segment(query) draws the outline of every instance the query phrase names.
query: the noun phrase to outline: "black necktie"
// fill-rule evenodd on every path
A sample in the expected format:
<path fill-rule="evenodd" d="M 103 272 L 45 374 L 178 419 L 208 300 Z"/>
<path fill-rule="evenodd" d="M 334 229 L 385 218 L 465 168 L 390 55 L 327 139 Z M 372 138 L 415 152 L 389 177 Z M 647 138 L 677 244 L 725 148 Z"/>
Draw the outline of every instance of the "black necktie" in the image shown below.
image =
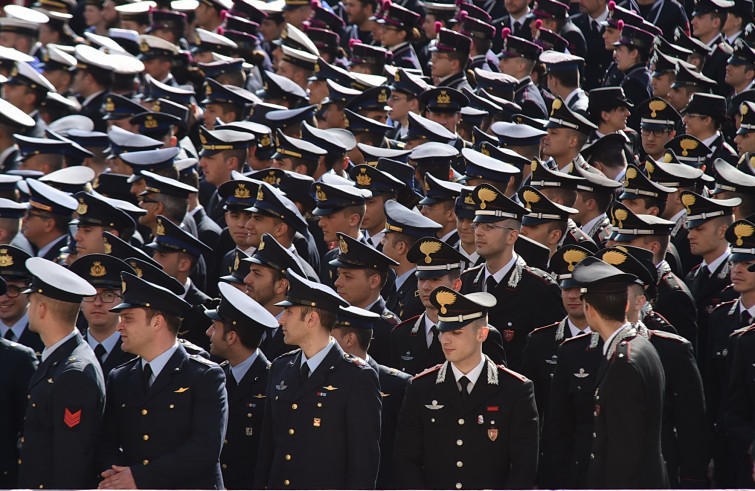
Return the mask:
<path fill-rule="evenodd" d="M 101 366 L 103 364 L 105 355 L 107 354 L 107 351 L 101 343 L 98 343 L 94 350 L 94 352 Z"/>
<path fill-rule="evenodd" d="M 486 280 L 486 292 L 490 293 L 495 290 L 496 286 L 497 287 L 498 283 L 491 274 Z"/>
<path fill-rule="evenodd" d="M 14 332 L 10 329 L 8 329 L 3 337 L 7 340 L 11 341 L 15 341 L 15 336 Z"/>
<path fill-rule="evenodd" d="M 149 363 L 145 363 L 143 369 L 143 381 L 145 389 L 149 389 L 151 385 L 151 380 L 153 373 L 153 372 Z"/>
<path fill-rule="evenodd" d="M 305 362 L 301 367 L 300 371 L 301 373 L 302 382 L 305 382 L 309 377 L 310 373 L 310 369 L 308 363 Z"/>
<path fill-rule="evenodd" d="M 600 34 L 600 28 L 597 22 L 593 20 L 591 23 L 592 31 L 596 34 Z"/>
<path fill-rule="evenodd" d="M 740 320 L 739 327 L 742 328 L 747 327 L 752 324 L 752 318 L 750 315 L 748 310 L 743 310 L 740 314 Z"/>
<path fill-rule="evenodd" d="M 700 270 L 698 275 L 701 281 L 707 281 L 710 277 L 710 272 L 709 268 L 705 265 L 700 265 Z"/>
<path fill-rule="evenodd" d="M 434 324 L 431 328 L 432 338 L 429 348 L 429 352 L 433 363 L 442 363 L 445 359 L 439 339 L 439 333 L 437 328 Z"/>
<path fill-rule="evenodd" d="M 461 390 L 462 400 L 465 401 L 468 397 L 469 393 L 468 389 L 468 385 L 470 381 L 466 376 L 462 376 L 458 381 L 461 387 L 460 392 Z"/>
<path fill-rule="evenodd" d="M 516 35 L 518 35 L 522 25 L 520 22 L 516 21 L 515 20 L 513 27 L 513 33 Z"/>

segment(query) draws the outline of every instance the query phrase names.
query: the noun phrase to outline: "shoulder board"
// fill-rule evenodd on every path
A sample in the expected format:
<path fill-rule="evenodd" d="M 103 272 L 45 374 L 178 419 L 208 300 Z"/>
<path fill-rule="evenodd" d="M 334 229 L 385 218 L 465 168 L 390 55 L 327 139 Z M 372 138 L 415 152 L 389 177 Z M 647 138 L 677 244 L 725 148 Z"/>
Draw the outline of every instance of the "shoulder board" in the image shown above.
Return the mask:
<path fill-rule="evenodd" d="M 683 344 L 685 343 L 689 343 L 689 341 L 683 337 L 672 333 L 660 330 L 652 330 L 653 337 L 658 337 L 671 340 L 676 341 Z"/>
<path fill-rule="evenodd" d="M 210 366 L 218 366 L 218 364 L 214 362 L 199 355 L 193 354 L 189 356 L 190 359 L 198 362 L 205 365 Z"/>
<path fill-rule="evenodd" d="M 349 362 L 360 367 L 369 367 L 368 363 L 364 360 L 358 357 L 351 355 L 347 353 L 344 353 L 344 359 Z"/>
<path fill-rule="evenodd" d="M 733 299 L 735 300 L 725 301 L 727 302 L 722 302 L 716 305 L 711 312 L 718 310 L 722 308 L 728 308 L 732 306 L 738 299 Z"/>
<path fill-rule="evenodd" d="M 671 287 L 672 289 L 677 290 L 683 291 L 686 287 L 679 278 L 670 271 L 669 271 L 661 277 L 666 281 L 667 285 Z"/>
<path fill-rule="evenodd" d="M 754 332 L 755 332 L 755 326 L 748 326 L 735 330 L 728 336 L 732 338 L 737 337 Z"/>
<path fill-rule="evenodd" d="M 573 345 L 582 342 L 589 345 L 591 334 L 582 334 L 577 336 L 564 339 L 561 344 L 562 346 L 568 344 Z"/>
<path fill-rule="evenodd" d="M 625 361 L 629 361 L 630 357 L 631 347 L 630 349 L 631 344 L 626 340 L 632 338 L 628 338 L 619 342 L 616 347 L 611 359 L 625 359 Z"/>
<path fill-rule="evenodd" d="M 544 283 L 549 284 L 554 283 L 553 278 L 550 273 L 538 268 L 530 266 L 526 266 L 523 270 L 529 272 L 533 276 L 543 281 Z"/>
<path fill-rule="evenodd" d="M 405 320 L 397 324 L 394 328 L 394 330 L 398 329 L 408 324 L 409 324 L 413 325 L 417 320 L 420 316 L 422 314 L 419 314 Z"/>
<path fill-rule="evenodd" d="M 219 366 L 224 367 L 229 365 L 230 364 L 228 360 L 227 360 L 223 361 L 223 362 L 219 364 Z"/>
<path fill-rule="evenodd" d="M 275 358 L 277 359 L 275 360 L 287 357 L 291 357 L 299 353 L 301 351 L 300 347 L 289 352 L 282 354 Z"/>
<path fill-rule="evenodd" d="M 113 371 L 119 368 L 124 367 L 130 366 L 140 361 L 140 357 L 136 357 L 115 367 L 110 371 Z"/>
<path fill-rule="evenodd" d="M 484 265 L 484 263 L 467 269 L 462 273 L 462 276 L 469 275 L 473 275 L 477 273 Z"/>
<path fill-rule="evenodd" d="M 557 328 L 560 322 L 557 322 L 552 324 L 540 327 L 537 328 L 530 332 L 529 335 L 532 335 L 536 333 L 543 333 L 554 328 Z"/>
<path fill-rule="evenodd" d="M 508 374 L 510 376 L 523 382 L 527 382 L 529 379 L 525 376 L 519 373 L 509 369 L 503 365 L 497 365 L 497 366 L 501 372 Z"/>
<path fill-rule="evenodd" d="M 439 364 L 432 367 L 431 367 L 427 369 L 412 377 L 412 380 L 414 380 L 427 375 L 438 371 L 442 365 L 443 364 Z"/>
<path fill-rule="evenodd" d="M 387 369 L 386 373 L 387 373 L 392 376 L 403 378 L 404 376 L 409 377 L 409 375 L 395 368 L 390 367 L 386 367 Z"/>
<path fill-rule="evenodd" d="M 381 315 L 381 318 L 393 325 L 398 325 L 399 321 L 398 317 L 394 314 L 389 312 Z"/>

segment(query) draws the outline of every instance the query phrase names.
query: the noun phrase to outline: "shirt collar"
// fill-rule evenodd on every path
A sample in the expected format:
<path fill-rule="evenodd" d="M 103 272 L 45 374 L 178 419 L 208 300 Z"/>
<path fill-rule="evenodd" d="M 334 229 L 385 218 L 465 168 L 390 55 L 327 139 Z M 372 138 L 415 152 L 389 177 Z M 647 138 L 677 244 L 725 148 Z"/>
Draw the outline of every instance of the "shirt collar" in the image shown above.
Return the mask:
<path fill-rule="evenodd" d="M 96 92 L 85 98 L 83 102 L 81 104 L 82 106 L 86 106 L 88 104 L 97 97 L 104 93 L 106 91 L 102 90 Z"/>
<path fill-rule="evenodd" d="M 259 347 L 245 360 L 235 366 L 231 366 L 231 372 L 236 380 L 237 384 L 241 382 L 246 374 L 258 357 L 260 352 Z"/>
<path fill-rule="evenodd" d="M 602 213 L 580 226 L 581 230 L 586 233 L 590 233 L 598 222 L 602 220 L 606 217 L 606 213 Z"/>
<path fill-rule="evenodd" d="M 504 277 L 508 272 L 514 265 L 518 257 L 516 254 L 513 254 L 512 258 L 505 266 L 495 273 L 491 273 L 488 268 L 486 263 L 485 272 L 485 281 L 487 281 L 487 278 L 492 275 L 494 279 L 497 283 L 500 283 Z"/>
<path fill-rule="evenodd" d="M 153 380 L 157 378 L 162 370 L 178 348 L 178 341 L 174 345 L 153 359 L 152 361 L 148 362 L 142 358 L 141 362 L 143 368 L 146 363 L 149 363 L 153 374 Z"/>
<path fill-rule="evenodd" d="M 704 260 L 701 266 L 702 267 L 706 266 L 711 274 L 715 273 L 715 272 L 722 263 L 727 260 L 731 254 L 730 248 L 727 248 L 722 255 L 717 258 L 709 264 L 706 264 Z"/>
<path fill-rule="evenodd" d="M 511 27 L 513 28 L 516 22 L 520 22 L 520 25 L 524 25 L 526 19 L 530 12 L 530 8 L 528 7 L 525 13 L 521 16 L 517 18 L 516 18 L 512 16 L 510 17 L 511 21 Z"/>
<path fill-rule="evenodd" d="M 719 133 L 717 132 L 711 136 L 703 140 L 702 141 L 703 144 L 710 148 L 712 147 L 712 143 L 719 137 Z"/>
<path fill-rule="evenodd" d="M 87 341 L 92 350 L 96 348 L 98 344 L 101 344 L 106 351 L 105 355 L 103 356 L 103 360 L 112 352 L 120 338 L 120 334 L 118 331 L 114 331 L 110 336 L 100 343 L 92 335 L 90 329 L 87 329 Z"/>
<path fill-rule="evenodd" d="M 572 323 L 571 319 L 567 319 L 567 323 L 571 332 L 571 337 L 574 337 L 581 334 L 590 333 L 592 332 L 590 328 L 588 326 L 581 330 L 576 326 Z"/>
<path fill-rule="evenodd" d="M 67 237 L 66 233 L 56 238 L 47 244 L 43 247 L 39 249 L 37 253 L 37 257 L 44 257 L 58 242 Z"/>
<path fill-rule="evenodd" d="M 480 376 L 485 365 L 486 357 L 482 356 L 480 361 L 476 367 L 471 370 L 466 374 L 462 373 L 453 363 L 450 363 L 451 368 L 455 379 L 457 383 L 462 376 L 466 376 L 469 380 L 473 388 Z M 471 392 L 471 389 L 468 390 Z"/>
<path fill-rule="evenodd" d="M 601 13 L 598 17 L 590 18 L 591 21 L 594 21 L 599 23 L 606 20 L 608 18 L 609 12 L 608 8 L 606 7 Z"/>
<path fill-rule="evenodd" d="M 416 268 L 414 268 L 396 277 L 395 285 L 397 291 L 403 286 L 404 282 L 408 279 L 410 275 L 414 274 L 416 272 Z"/>
<path fill-rule="evenodd" d="M 567 95 L 567 96 L 564 100 L 564 104 L 568 105 L 570 101 L 580 93 L 580 89 L 579 88 L 575 88 L 571 93 Z"/>
<path fill-rule="evenodd" d="M 620 327 L 613 332 L 605 342 L 603 348 L 603 355 L 606 356 L 608 352 L 608 350 L 613 340 L 624 328 L 624 327 L 629 324 L 625 324 Z"/>
<path fill-rule="evenodd" d="M 14 325 L 10 326 L 6 325 L 0 321 L 0 329 L 1 327 L 3 338 L 9 329 L 13 332 L 15 336 L 15 340 L 18 341 L 26 328 L 28 324 L 28 310 Z"/>
<path fill-rule="evenodd" d="M 79 332 L 75 329 L 59 341 L 53 345 L 49 347 L 45 347 L 42 353 L 41 359 L 43 363 L 52 353 L 66 342 L 75 336 Z"/>
<path fill-rule="evenodd" d="M 305 362 L 309 365 L 310 373 L 314 373 L 324 359 L 332 348 L 335 343 L 334 338 L 330 337 L 327 345 L 320 351 L 311 358 L 308 359 L 302 350 L 301 366 L 303 366 Z"/>

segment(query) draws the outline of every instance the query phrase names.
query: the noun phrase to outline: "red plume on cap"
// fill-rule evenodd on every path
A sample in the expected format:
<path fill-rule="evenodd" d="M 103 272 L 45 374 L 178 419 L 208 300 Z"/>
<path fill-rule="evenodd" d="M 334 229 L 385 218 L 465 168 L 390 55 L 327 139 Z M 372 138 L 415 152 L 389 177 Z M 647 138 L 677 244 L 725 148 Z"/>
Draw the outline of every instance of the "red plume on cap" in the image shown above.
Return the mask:
<path fill-rule="evenodd" d="M 624 22 L 623 20 L 619 20 L 617 23 L 618 29 L 621 30 L 622 30 L 624 26 Z"/>
<path fill-rule="evenodd" d="M 382 3 L 382 7 L 384 11 L 387 11 L 390 7 L 392 3 L 391 0 L 384 0 Z"/>
<path fill-rule="evenodd" d="M 148 10 L 149 15 L 150 14 L 154 12 L 156 9 L 157 11 L 156 7 L 154 7 L 150 6 Z"/>
<path fill-rule="evenodd" d="M 460 10 L 459 16 L 460 20 L 462 20 L 463 21 L 465 19 L 469 16 L 468 12 L 464 10 L 462 10 L 461 12 Z"/>
<path fill-rule="evenodd" d="M 511 33 L 511 32 L 510 28 L 506 27 L 504 27 L 501 32 L 501 38 L 505 40 Z"/>
<path fill-rule="evenodd" d="M 221 20 L 225 21 L 224 20 L 230 15 L 230 12 L 229 11 L 224 9 L 225 10 L 221 10 L 220 15 Z"/>
<path fill-rule="evenodd" d="M 310 21 L 308 20 L 306 20 L 302 22 L 302 24 L 303 30 L 307 30 L 310 29 L 311 25 Z"/>
<path fill-rule="evenodd" d="M 223 27 L 219 27 L 216 29 L 216 33 L 222 36 L 223 34 L 224 36 L 225 29 L 224 31 Z"/>
<path fill-rule="evenodd" d="M 456 0 L 455 3 L 458 6 L 464 5 L 466 2 L 463 0 Z"/>
<path fill-rule="evenodd" d="M 361 40 L 357 38 L 353 38 L 349 40 L 349 47 L 352 48 L 353 48 L 354 45 L 361 44 Z"/>
<path fill-rule="evenodd" d="M 616 4 L 614 0 L 610 0 L 607 5 L 609 11 L 613 12 L 616 6 Z"/>
<path fill-rule="evenodd" d="M 535 23 L 535 28 L 539 30 L 541 28 L 543 23 L 541 19 L 536 19 L 534 25 Z"/>
<path fill-rule="evenodd" d="M 436 21 L 435 24 L 435 33 L 437 34 L 441 31 L 442 27 L 442 23 L 440 21 Z"/>
<path fill-rule="evenodd" d="M 319 0 L 311 0 L 311 4 L 310 2 L 311 8 L 316 8 L 321 6 Z"/>

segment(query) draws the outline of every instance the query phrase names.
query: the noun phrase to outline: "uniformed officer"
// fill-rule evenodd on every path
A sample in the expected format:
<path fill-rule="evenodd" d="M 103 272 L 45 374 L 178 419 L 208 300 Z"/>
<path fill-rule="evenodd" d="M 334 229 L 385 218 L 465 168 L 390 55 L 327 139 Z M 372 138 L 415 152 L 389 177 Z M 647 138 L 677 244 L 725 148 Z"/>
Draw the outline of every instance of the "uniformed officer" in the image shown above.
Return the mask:
<path fill-rule="evenodd" d="M 133 219 L 124 211 L 120 210 L 104 199 L 83 190 L 74 195 L 78 202 L 77 210 L 78 226 L 74 237 L 76 244 L 76 253 L 80 256 L 88 254 L 100 254 L 106 252 L 102 232 L 109 232 L 128 240 L 136 229 L 136 225 Z"/>
<path fill-rule="evenodd" d="M 135 359 L 113 370 L 108 377 L 108 393 L 104 427 L 98 452 L 99 470 L 103 479 L 99 487 L 113 489 L 157 488 L 176 489 L 223 488 L 223 482 L 219 459 L 228 419 L 228 405 L 223 371 L 218 365 L 198 355 L 189 355 L 177 340 L 181 318 L 191 312 L 191 306 L 169 290 L 128 273 L 122 273 L 122 302 L 110 310 L 120 313 L 119 330 L 124 351 L 137 355 Z"/>
<path fill-rule="evenodd" d="M 97 295 L 84 297 L 81 309 L 87 324 L 85 338 L 97 358 L 105 377 L 116 367 L 132 359 L 134 355 L 124 352 L 121 347 L 122 343 L 120 334 L 117 330 L 118 314 L 108 310 L 120 301 L 121 272 L 128 272 L 133 274 L 134 270 L 122 260 L 114 256 L 103 254 L 89 254 L 79 258 L 71 264 L 70 269 L 75 273 L 95 287 Z"/>
<path fill-rule="evenodd" d="M 220 460 L 224 484 L 227 489 L 252 489 L 254 480 L 254 469 L 249 469 L 248 462 L 256 462 L 264 411 L 264 401 L 270 363 L 258 347 L 263 334 L 279 327 L 277 320 L 257 302 L 229 284 L 218 284 L 222 300 L 217 309 L 204 311 L 213 322 L 206 332 L 210 340 L 211 354 L 228 360 L 220 365 L 225 373 L 229 411 L 227 428 Z"/>
<path fill-rule="evenodd" d="M 495 187 L 481 183 L 471 194 L 475 204 L 475 240 L 478 254 L 486 260 L 484 265 L 468 269 L 462 276 L 462 291 L 467 293 L 485 291 L 494 295 L 498 301 L 491 316 L 501 332 L 506 343 L 508 366 L 516 370 L 520 369 L 522 352 L 528 334 L 535 328 L 561 320 L 565 313 L 561 304 L 558 285 L 544 272 L 530 268 L 515 252 L 514 244 L 520 232 L 521 221 L 527 209 L 507 198 Z M 539 308 L 534 310 L 528 307 L 529 299 L 537 299 Z"/>
<path fill-rule="evenodd" d="M 105 402 L 105 383 L 97 358 L 75 327 L 82 298 L 97 293 L 94 287 L 74 273 L 48 260 L 41 258 L 31 258 L 26 261 L 26 267 L 33 278 L 29 287 L 24 293 L 29 294 L 29 327 L 40 335 L 45 345 L 40 364 L 30 381 L 26 419 L 24 423 L 18 485 L 27 488 L 94 488 L 96 483 L 95 449 L 101 426 Z"/>
<path fill-rule="evenodd" d="M 429 48 L 431 55 L 431 75 L 435 86 L 442 87 L 450 87 L 461 91 L 464 87 L 472 89 L 467 80 L 465 69 L 470 54 L 472 39 L 461 33 L 441 27 L 436 23 L 436 43 Z"/>
<path fill-rule="evenodd" d="M 562 170 L 569 164 L 573 162 L 577 165 L 582 166 L 586 165 L 579 152 L 591 133 L 597 130 L 597 126 L 588 120 L 586 115 L 587 104 L 583 112 L 569 107 L 566 102 L 557 97 L 553 102 L 549 119 L 545 127 L 548 133 L 542 140 L 543 145 L 542 154 L 554 158 L 558 170 Z"/>
<path fill-rule="evenodd" d="M 380 448 L 381 456 L 376 489 L 396 489 L 396 484 L 394 478 L 393 465 L 393 452 L 399 413 L 403 404 L 405 391 L 410 379 L 409 375 L 396 369 L 378 363 L 368 353 L 375 323 L 379 321 L 380 316 L 374 312 L 368 311 L 352 305 L 348 307 L 340 309 L 332 334 L 334 338 L 345 353 L 362 358 L 378 373 L 382 402 Z"/>
<path fill-rule="evenodd" d="M 643 153 L 654 160 L 659 160 L 663 157 L 665 144 L 676 136 L 676 131 L 681 120 L 681 116 L 673 106 L 668 103 L 665 99 L 658 97 L 653 97 L 637 105 L 636 113 L 640 116 L 640 133 Z"/>
<path fill-rule="evenodd" d="M 27 179 L 30 193 L 29 202 L 29 208 L 23 222 L 22 232 L 34 248 L 36 256 L 55 261 L 60 254 L 60 250 L 66 245 L 68 238 L 67 223 L 76 209 L 78 204 L 74 198 L 69 195 L 35 179 Z"/>
<path fill-rule="evenodd" d="M 661 453 L 661 425 L 665 379 L 662 365 L 657 353 L 646 339 L 638 335 L 626 318 L 627 286 L 637 278 L 595 258 L 588 257 L 574 267 L 573 278 L 580 286 L 586 319 L 591 328 L 599 333 L 604 342 L 603 353 L 605 358 L 596 380 L 593 444 L 588 473 L 588 486 L 668 487 L 668 478 Z"/>
<path fill-rule="evenodd" d="M 327 286 L 312 282 L 290 271 L 286 274 L 290 285 L 285 301 L 279 303 L 285 310 L 280 320 L 286 344 L 298 345 L 300 349 L 277 358 L 270 367 L 261 442 L 255 473 L 255 487 L 329 488 L 374 489 L 377 477 L 380 455 L 379 447 L 381 408 L 380 388 L 377 373 L 362 359 L 346 354 L 330 336 L 339 308 L 349 305 Z"/>
<path fill-rule="evenodd" d="M 553 256 L 558 248 L 565 243 L 572 243 L 567 237 L 569 215 L 578 213 L 577 209 L 559 204 L 550 200 L 537 189 L 531 186 L 524 186 L 518 191 L 519 202 L 524 204 L 528 211 L 522 219 L 521 234 L 533 240 L 546 247 L 549 252 L 549 256 Z"/>
<path fill-rule="evenodd" d="M 28 286 L 31 280 L 31 275 L 25 265 L 25 261 L 31 257 L 26 251 L 13 246 L 2 246 L 0 250 L 0 275 L 7 284 L 6 292 L 0 298 L 8 307 L 5 311 L 0 310 L 0 332 L 4 339 L 29 347 L 34 350 L 38 358 L 41 357 L 44 346 L 39 334 L 29 329 L 28 310 L 29 298 L 21 294 Z"/>
<path fill-rule="evenodd" d="M 430 300 L 438 312 L 440 342 L 447 361 L 414 377 L 408 388 L 397 431 L 395 454 L 395 471 L 398 485 L 405 489 L 442 488 L 469 489 L 488 488 L 505 488 L 520 489 L 533 487 L 537 466 L 538 432 L 537 413 L 532 382 L 521 375 L 496 364 L 483 354 L 482 345 L 488 334 L 488 314 L 496 304 L 496 298 L 488 293 L 461 294 L 452 289 L 440 286 L 431 293 Z"/>
<path fill-rule="evenodd" d="M 503 49 L 499 55 L 501 71 L 518 79 L 513 101 L 521 107 L 523 114 L 534 118 L 547 119 L 548 111 L 543 96 L 533 82 L 531 76 L 533 70 L 539 57 L 543 50 L 540 46 L 522 37 L 515 36 L 504 30 L 502 34 L 504 41 Z"/>

